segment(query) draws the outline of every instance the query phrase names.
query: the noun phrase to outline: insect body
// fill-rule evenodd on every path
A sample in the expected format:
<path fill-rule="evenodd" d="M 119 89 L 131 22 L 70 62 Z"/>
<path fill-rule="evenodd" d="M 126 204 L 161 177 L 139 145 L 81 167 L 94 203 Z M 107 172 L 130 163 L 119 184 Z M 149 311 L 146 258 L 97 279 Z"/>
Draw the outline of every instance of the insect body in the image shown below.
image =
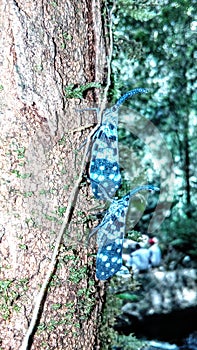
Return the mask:
<path fill-rule="evenodd" d="M 119 99 L 114 106 L 110 108 L 105 110 L 102 116 L 101 124 L 99 128 L 96 132 L 93 137 L 93 143 L 91 155 L 90 168 L 90 179 L 93 193 L 97 199 L 106 200 L 105 191 L 111 199 L 120 186 L 121 184 L 121 177 L 119 164 L 118 145 L 118 136 L 117 132 L 118 118 L 118 110 L 120 106 L 125 100 L 134 95 L 140 93 L 144 93 L 148 91 L 142 88 L 138 88 L 128 92 Z M 104 188 L 105 192 L 101 189 Z"/>
<path fill-rule="evenodd" d="M 96 262 L 96 274 L 97 278 L 101 280 L 105 280 L 112 276 L 120 270 L 122 266 L 122 251 L 124 236 L 126 220 L 127 211 L 129 206 L 130 198 L 138 192 L 144 190 L 148 190 L 159 191 L 158 187 L 151 185 L 144 185 L 138 187 L 131 191 L 119 200 L 113 200 L 101 223 L 93 231 L 94 234 L 97 231 L 97 238 L 98 250 Z"/>

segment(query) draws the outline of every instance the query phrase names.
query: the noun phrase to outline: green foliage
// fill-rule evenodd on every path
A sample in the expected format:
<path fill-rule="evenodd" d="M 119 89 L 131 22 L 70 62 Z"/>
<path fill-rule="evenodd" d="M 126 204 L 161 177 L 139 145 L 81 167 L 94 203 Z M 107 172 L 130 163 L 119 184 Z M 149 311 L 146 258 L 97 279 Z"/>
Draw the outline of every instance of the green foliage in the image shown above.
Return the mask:
<path fill-rule="evenodd" d="M 80 268 L 71 267 L 69 271 L 70 271 L 69 280 L 74 283 L 77 284 L 87 275 L 87 268 L 88 267 L 84 266 Z"/>
<path fill-rule="evenodd" d="M 62 304 L 60 303 L 54 303 L 56 304 L 52 304 L 51 307 L 53 310 L 57 310 L 61 308 L 62 306 Z"/>
<path fill-rule="evenodd" d="M 27 173 L 21 174 L 19 170 L 12 170 L 12 173 L 15 174 L 16 174 L 17 178 L 26 179 L 31 177 L 31 173 Z"/>
<path fill-rule="evenodd" d="M 128 1 L 124 7 L 124 1 L 119 1 L 120 5 L 117 14 L 115 32 L 115 36 L 116 40 L 122 40 L 123 48 L 117 47 L 117 52 L 115 47 L 115 55 L 113 63 L 113 68 L 115 81 L 120 87 L 124 86 L 124 90 L 133 86 L 142 84 L 146 87 L 150 86 L 152 94 L 156 90 L 155 103 L 149 103 L 149 109 L 148 113 L 152 118 L 156 106 L 165 108 L 165 113 L 168 113 L 169 102 L 171 102 L 171 114 L 175 112 L 175 107 L 180 104 L 184 107 L 182 113 L 187 105 L 182 97 L 187 85 L 188 87 L 186 98 L 190 97 L 191 92 L 195 91 L 194 80 L 196 74 L 194 65 L 192 65 L 195 47 L 195 40 L 194 31 L 191 30 L 195 12 L 194 6 L 194 2 L 182 0 L 178 2 L 168 0 L 165 5 L 160 2 L 153 7 L 150 1 L 140 5 L 138 2 Z M 146 13 L 155 12 L 154 18 L 143 23 L 143 27 L 139 20 L 134 19 L 130 14 L 136 9 L 136 5 L 141 11 L 142 7 Z M 133 45 L 137 50 L 137 43 L 140 43 L 142 50 L 136 53 L 128 60 L 129 51 Z M 126 42 L 121 38 L 127 38 Z M 139 106 L 138 100 L 135 105 Z M 161 93 L 165 94 L 164 99 Z"/>
<path fill-rule="evenodd" d="M 16 152 L 17 152 L 18 156 L 18 159 L 24 158 L 25 157 L 25 153 L 26 149 L 25 147 L 19 147 Z"/>
<path fill-rule="evenodd" d="M 135 294 L 133 294 L 126 292 L 122 293 L 119 293 L 115 296 L 120 299 L 125 300 L 132 302 L 137 302 L 139 299 L 137 295 Z"/>
<path fill-rule="evenodd" d="M 64 205 L 63 207 L 58 207 L 57 212 L 60 217 L 63 217 L 65 212 L 66 212 L 66 208 L 67 209 Z"/>
<path fill-rule="evenodd" d="M 28 248 L 26 244 L 19 244 L 19 248 L 22 250 L 27 250 Z"/>
<path fill-rule="evenodd" d="M 28 286 L 29 280 L 25 278 L 24 279 L 14 280 L 15 281 L 9 280 L 1 280 L 0 283 L 0 316 L 5 320 L 9 319 L 11 315 L 14 311 L 16 312 L 20 312 L 21 307 L 19 303 L 20 298 L 23 297 L 23 296 L 28 288 Z"/>
<path fill-rule="evenodd" d="M 142 0 L 136 2 L 136 0 L 119 0 L 118 3 L 119 12 L 119 16 L 121 15 L 123 18 L 128 16 L 128 13 L 131 18 L 132 18 L 138 21 L 143 22 L 150 20 L 156 16 L 160 10 L 160 7 L 163 5 L 164 1 L 160 1 L 150 0 L 146 1 Z"/>
<path fill-rule="evenodd" d="M 63 32 L 63 36 L 65 40 L 70 41 L 73 39 L 72 35 L 69 34 L 65 32 L 64 34 Z"/>
<path fill-rule="evenodd" d="M 128 232 L 127 233 L 127 237 L 125 238 L 130 239 L 134 241 L 139 242 L 142 240 L 142 236 L 140 232 L 138 231 L 132 230 Z"/>
<path fill-rule="evenodd" d="M 83 99 L 83 93 L 92 88 L 99 88 L 101 87 L 100 83 L 92 82 L 90 83 L 85 84 L 87 85 L 82 85 L 78 87 L 77 88 L 75 84 L 71 84 L 66 87 L 65 88 L 65 97 L 68 98 L 76 98 Z"/>
<path fill-rule="evenodd" d="M 144 342 L 137 339 L 134 334 L 130 334 L 127 336 L 123 335 L 119 335 L 117 333 L 113 343 L 115 345 L 113 346 L 119 347 L 125 350 L 140 350 L 144 348 Z"/>
<path fill-rule="evenodd" d="M 168 219 L 162 225 L 157 233 L 160 243 L 165 247 L 171 246 L 193 258 L 197 257 L 197 242 L 195 212 L 197 203 L 196 186 L 197 181 L 195 170 L 197 166 L 196 159 L 196 117 L 197 101 L 196 88 L 197 74 L 195 62 L 196 54 L 196 40 L 195 36 L 196 28 L 196 12 L 194 0 L 171 0 L 153 1 L 118 0 L 117 3 L 113 27 L 114 47 L 112 67 L 112 82 L 110 96 L 112 102 L 117 100 L 123 93 L 136 87 L 144 87 L 149 89 L 149 93 L 145 96 L 139 96 L 128 101 L 121 107 L 119 120 L 130 113 L 131 121 L 119 126 L 119 144 L 121 168 L 124 181 L 119 195 L 128 191 L 129 187 L 136 185 L 145 181 L 148 173 L 153 182 L 159 183 L 160 174 L 155 172 L 154 163 L 161 164 L 163 169 L 168 169 L 169 165 L 163 157 L 162 149 L 157 150 L 157 139 L 150 141 L 155 144 L 155 149 L 160 157 L 154 160 L 154 153 L 149 158 L 150 149 L 144 145 L 144 138 L 133 132 L 138 129 L 133 128 L 133 113 L 125 106 L 129 105 L 146 118 L 151 121 L 164 138 L 174 161 L 174 169 L 176 176 L 174 186 L 175 198 Z M 120 312 L 122 304 L 127 300 L 135 300 L 137 296 L 130 286 L 122 290 L 111 281 L 107 293 L 101 329 L 101 335 L 103 350 L 110 349 L 114 346 L 120 346 L 126 349 L 141 349 L 142 344 L 138 344 L 133 337 L 122 337 L 113 328 L 115 318 Z M 129 231 L 128 238 L 139 242 L 141 237 L 137 231 Z M 137 228 L 143 232 L 144 223 L 140 222 Z M 152 134 L 147 134 L 146 123 L 143 133 L 151 139 Z M 143 211 L 143 206 L 141 202 L 137 203 L 138 209 Z M 168 190 L 166 186 L 166 202 L 168 199 Z"/>
<path fill-rule="evenodd" d="M 114 330 L 114 326 L 116 318 L 121 312 L 121 308 L 123 304 L 126 299 L 131 302 L 136 300 L 135 292 L 138 288 L 138 284 L 132 279 L 125 281 L 121 281 L 117 278 L 110 279 L 109 285 L 107 289 L 106 301 L 103 312 L 102 317 L 102 323 L 100 329 L 100 337 L 102 340 L 102 345 L 101 350 L 111 350 L 113 346 L 124 348 L 124 350 L 138 350 L 142 349 L 144 343 L 136 338 L 133 334 L 126 336 L 118 334 L 118 332 Z"/>
<path fill-rule="evenodd" d="M 32 197 L 34 193 L 35 192 L 29 191 L 28 192 L 24 192 L 23 195 L 25 198 Z"/>
<path fill-rule="evenodd" d="M 57 332 L 60 325 L 61 327 L 61 333 L 64 329 L 65 334 L 71 331 L 69 326 L 72 326 L 72 335 L 77 336 L 82 326 L 82 323 L 89 318 L 93 309 L 95 305 L 95 281 L 87 278 L 87 266 L 80 266 L 81 261 L 76 251 L 71 248 L 73 247 L 65 247 L 63 244 L 61 247 L 61 255 L 59 259 L 59 263 L 57 267 L 57 274 L 53 274 L 50 284 L 50 290 L 55 289 L 62 286 L 62 280 L 59 276 L 58 269 L 61 268 L 62 264 L 65 263 L 69 265 L 69 276 L 67 280 L 68 286 L 71 290 L 75 290 L 75 295 L 77 300 L 73 301 L 70 299 L 65 303 L 60 302 L 51 304 L 51 317 L 44 322 L 39 325 L 38 328 L 39 333 L 45 332 L 47 330 L 51 331 L 56 330 Z"/>
<path fill-rule="evenodd" d="M 170 245 L 180 251 L 187 255 L 191 256 L 191 258 L 196 259 L 197 257 L 197 244 L 196 223 L 196 217 L 192 218 L 182 217 L 178 216 L 180 217 L 175 217 L 174 220 L 172 219 L 168 227 L 164 227 L 166 228 L 165 235 L 161 238 L 165 245 Z"/>
<path fill-rule="evenodd" d="M 54 1 L 51 1 L 53 2 L 49 2 L 51 3 L 49 4 L 55 8 L 59 5 Z"/>
<path fill-rule="evenodd" d="M 60 278 L 56 275 L 56 274 L 52 276 L 50 283 L 50 287 L 52 288 L 53 287 L 57 287 L 62 285 L 62 282 Z"/>
<path fill-rule="evenodd" d="M 46 219 L 53 222 L 57 222 L 58 220 L 59 219 L 55 216 L 46 214 L 44 215 Z"/>
<path fill-rule="evenodd" d="M 112 64 L 113 74 L 113 80 L 112 93 L 115 99 L 125 92 L 137 86 L 148 88 L 150 92 L 145 96 L 140 96 L 126 102 L 156 126 L 164 138 L 173 158 L 175 175 L 174 190 L 175 195 L 174 200 L 172 214 L 166 222 L 160 229 L 162 237 L 167 236 L 166 242 L 170 240 L 177 249 L 185 250 L 189 255 L 196 256 L 196 243 L 188 223 L 197 204 L 196 185 L 197 181 L 195 170 L 197 166 L 196 155 L 197 146 L 196 139 L 196 115 L 197 105 L 196 82 L 197 73 L 195 61 L 196 53 L 196 17 L 195 1 L 185 0 L 149 1 L 119 0 L 117 4 L 114 23 L 114 55 Z M 132 135 L 132 112 L 131 114 L 131 124 L 119 128 L 120 156 L 125 153 L 121 164 L 124 169 L 122 173 L 127 175 L 124 179 L 128 179 L 128 174 L 132 181 L 146 176 L 146 171 L 154 170 L 151 163 L 152 159 L 148 158 L 148 150 L 143 144 L 142 139 Z M 163 168 L 169 167 L 162 155 L 162 148 L 160 151 Z M 158 174 L 151 172 L 152 179 L 158 181 Z M 143 222 L 138 226 L 143 232 Z M 185 218 L 181 221 L 182 231 L 179 221 L 180 217 Z M 158 142 L 155 138 L 155 148 Z M 128 108 L 125 113 L 129 114 Z M 139 157 L 140 162 L 136 163 Z M 169 229 L 169 225 L 174 227 Z M 123 187 L 127 185 L 123 183 Z"/>

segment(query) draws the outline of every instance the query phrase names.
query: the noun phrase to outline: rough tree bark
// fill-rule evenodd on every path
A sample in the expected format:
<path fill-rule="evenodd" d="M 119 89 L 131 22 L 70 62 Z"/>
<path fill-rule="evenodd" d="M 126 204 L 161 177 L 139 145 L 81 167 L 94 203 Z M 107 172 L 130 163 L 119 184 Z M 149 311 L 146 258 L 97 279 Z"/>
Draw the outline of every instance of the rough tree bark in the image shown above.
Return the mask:
<path fill-rule="evenodd" d="M 74 109 L 98 104 L 99 90 L 93 89 L 86 93 L 86 103 L 78 99 L 72 99 L 65 96 L 65 86 L 68 94 L 70 83 L 77 87 L 92 82 L 104 83 L 104 68 L 106 64 L 106 50 L 101 15 L 101 0 L 65 1 L 30 0 L 28 1 L 2 0 L 1 7 L 2 17 L 2 36 L 1 47 L 3 52 L 1 74 L 1 164 L 2 168 L 1 195 L 1 274 L 0 289 L 2 298 L 0 302 L 1 324 L 1 348 L 6 350 L 11 349 L 19 349 L 31 318 L 35 300 L 49 265 L 56 239 L 62 223 L 64 212 L 68 204 L 71 190 L 79 172 L 83 151 L 77 151 L 90 130 L 82 127 L 94 123 L 93 116 L 91 112 L 79 113 Z M 98 288 L 94 278 L 93 263 L 92 251 L 86 249 L 84 243 L 88 230 L 88 210 L 95 204 L 85 183 L 78 195 L 76 206 L 69 231 L 65 233 L 57 264 L 46 295 L 36 332 L 30 349 L 100 349 L 97 337 L 97 323 L 102 304 L 101 299 L 103 287 Z M 71 91 L 70 97 L 74 96 Z"/>

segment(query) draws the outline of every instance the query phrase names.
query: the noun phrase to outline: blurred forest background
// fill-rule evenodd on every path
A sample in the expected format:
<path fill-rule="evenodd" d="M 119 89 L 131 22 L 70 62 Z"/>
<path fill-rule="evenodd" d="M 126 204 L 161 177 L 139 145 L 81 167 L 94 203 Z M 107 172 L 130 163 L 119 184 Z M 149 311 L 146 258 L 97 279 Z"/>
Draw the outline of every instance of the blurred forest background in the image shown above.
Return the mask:
<path fill-rule="evenodd" d="M 171 207 L 167 214 L 167 218 L 154 234 L 158 236 L 164 250 L 166 245 L 170 242 L 172 246 L 194 258 L 197 256 L 196 214 L 197 192 L 197 179 L 195 173 L 197 167 L 196 152 L 197 148 L 196 135 L 197 116 L 196 118 L 197 96 L 196 64 L 197 52 L 196 42 L 197 22 L 195 7 L 195 1 L 188 0 L 174 1 L 169 0 L 159 1 L 151 1 L 118 0 L 114 19 L 114 43 L 113 72 L 113 87 L 112 94 L 114 102 L 121 94 L 136 87 L 143 87 L 149 90 L 147 95 L 138 96 L 126 102 L 128 115 L 129 106 L 153 123 L 158 132 L 158 137 L 153 141 L 160 148 L 159 135 L 165 140 L 167 148 L 172 156 L 174 177 L 173 194 L 169 191 L 166 195 L 171 197 Z M 135 181 L 135 177 L 143 177 L 147 181 L 161 185 L 162 179 L 158 183 L 159 177 L 154 160 L 154 156 L 146 146 L 143 141 L 131 133 L 128 124 L 119 128 L 120 152 L 120 159 L 125 153 L 125 145 L 132 148 L 133 155 L 128 165 L 133 173 L 131 182 Z M 169 165 L 165 161 L 164 150 L 160 149 L 161 163 L 163 169 Z M 147 228 L 145 223 L 141 221 L 136 228 L 146 233 Z M 141 159 L 137 168 L 132 160 L 136 157 Z M 122 108 L 120 114 L 124 112 Z M 125 173 L 125 178 L 129 177 Z M 132 114 L 130 124 L 132 123 Z"/>
<path fill-rule="evenodd" d="M 149 182 L 164 188 L 164 198 L 160 199 L 167 204 L 160 225 L 151 232 L 149 224 L 160 196 L 156 194 L 146 196 L 148 203 L 139 198 L 131 201 L 131 206 L 127 221 L 127 230 L 126 237 L 140 241 L 141 234 L 158 237 L 164 264 L 167 270 L 171 262 L 175 268 L 182 264 L 185 256 L 196 266 L 197 248 L 196 222 L 197 216 L 196 208 L 197 200 L 197 179 L 196 174 L 197 162 L 196 158 L 197 144 L 196 132 L 197 124 L 197 67 L 196 63 L 197 55 L 196 37 L 197 29 L 197 18 L 194 0 L 170 0 L 152 1 L 118 0 L 113 21 L 113 29 L 114 51 L 112 65 L 112 80 L 111 99 L 113 103 L 124 93 L 136 87 L 143 87 L 149 90 L 146 95 L 138 95 L 126 101 L 120 110 L 119 123 L 119 140 L 120 160 L 124 182 L 121 190 L 120 197 L 127 192 L 129 188 Z M 110 333 L 108 327 L 113 317 L 117 317 L 121 310 L 122 302 L 114 299 L 112 295 L 117 288 L 122 289 L 112 280 L 108 289 L 106 310 L 104 316 L 103 339 Z M 123 338 L 113 334 L 112 338 L 117 337 L 117 345 L 125 349 L 138 349 L 142 347 L 134 336 Z M 136 286 L 132 285 L 129 290 L 136 290 Z M 151 127 L 154 134 L 151 138 Z"/>

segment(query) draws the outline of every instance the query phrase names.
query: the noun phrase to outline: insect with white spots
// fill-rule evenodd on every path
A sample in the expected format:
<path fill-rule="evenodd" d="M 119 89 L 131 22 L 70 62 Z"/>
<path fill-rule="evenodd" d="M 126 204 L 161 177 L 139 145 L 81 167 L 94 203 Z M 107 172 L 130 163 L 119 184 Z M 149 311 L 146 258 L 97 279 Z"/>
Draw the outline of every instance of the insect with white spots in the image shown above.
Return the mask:
<path fill-rule="evenodd" d="M 93 142 L 91 154 L 90 167 L 89 173 L 92 189 L 94 195 L 97 199 L 106 200 L 105 192 L 111 199 L 121 185 L 121 177 L 119 164 L 118 143 L 118 135 L 117 131 L 118 121 L 118 113 L 119 107 L 123 104 L 125 100 L 134 95 L 140 93 L 145 93 L 148 91 L 143 88 L 136 88 L 136 89 L 129 91 L 125 94 L 117 101 L 115 105 L 110 108 L 105 110 L 102 116 L 102 120 L 100 126 L 92 138 Z M 101 191 L 103 187 L 105 191 Z"/>
<path fill-rule="evenodd" d="M 130 199 L 133 196 L 138 192 L 144 190 L 155 191 L 159 191 L 159 188 L 153 185 L 142 185 L 132 190 L 127 194 L 118 200 L 112 200 L 110 206 L 105 215 L 102 221 L 92 232 L 90 236 L 97 232 L 97 239 L 98 249 L 96 261 L 96 277 L 101 280 L 105 280 L 117 273 L 121 269 L 122 265 L 122 250 L 125 230 L 126 222 L 126 218 L 129 205 Z"/>

